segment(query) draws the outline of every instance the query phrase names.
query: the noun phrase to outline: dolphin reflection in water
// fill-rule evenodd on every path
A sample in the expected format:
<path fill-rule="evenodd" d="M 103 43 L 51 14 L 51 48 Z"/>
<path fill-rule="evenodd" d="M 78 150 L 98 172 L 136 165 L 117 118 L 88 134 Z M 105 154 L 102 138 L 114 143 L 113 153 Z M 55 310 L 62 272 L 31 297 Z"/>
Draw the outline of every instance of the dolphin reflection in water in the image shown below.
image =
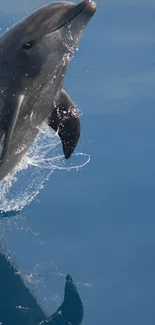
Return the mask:
<path fill-rule="evenodd" d="M 82 302 L 75 283 L 70 275 L 67 275 L 65 281 L 64 298 L 62 303 L 55 313 L 54 313 L 47 319 L 43 311 L 30 291 L 25 285 L 17 269 L 14 268 L 5 256 L 1 254 L 0 257 L 0 321 L 3 325 L 40 325 L 80 325 L 82 321 L 84 313 L 83 303 Z"/>

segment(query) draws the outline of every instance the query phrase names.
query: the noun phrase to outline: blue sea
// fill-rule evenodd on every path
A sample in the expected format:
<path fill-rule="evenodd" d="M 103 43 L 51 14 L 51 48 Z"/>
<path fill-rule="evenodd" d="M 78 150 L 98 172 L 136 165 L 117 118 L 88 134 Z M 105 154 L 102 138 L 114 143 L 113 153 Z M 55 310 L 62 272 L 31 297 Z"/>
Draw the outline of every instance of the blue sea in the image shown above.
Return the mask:
<path fill-rule="evenodd" d="M 155 4 L 155 0 L 98 0 L 97 12 L 88 25 L 82 37 L 77 51 L 68 70 L 65 80 L 65 88 L 81 112 L 82 134 L 74 156 L 68 165 L 75 167 L 85 163 L 90 157 L 90 161 L 82 168 L 62 169 L 63 159 L 54 162 L 59 168 L 52 168 L 50 176 L 45 164 L 29 167 L 18 174 L 14 192 L 5 184 L 0 187 L 1 195 L 0 209 L 8 208 L 8 212 L 2 215 L 0 222 L 1 250 L 8 261 L 14 266 L 28 288 L 30 289 L 44 313 L 48 316 L 58 308 L 63 298 L 65 276 L 69 273 L 74 279 L 84 306 L 83 325 L 105 324 L 110 325 L 155 325 L 155 154 Z M 1 0 L 0 11 L 0 26 L 3 31 L 29 12 L 48 2 L 39 0 L 28 1 L 11 0 Z M 50 136 L 53 144 L 53 158 L 63 154 L 55 134 Z M 13 316 L 9 315 L 5 325 L 14 325 Z M 1 289 L 0 304 L 6 294 L 6 288 Z M 10 211 L 23 205 L 22 211 L 16 214 Z M 4 312 L 7 314 L 7 298 Z M 7 296 L 12 291 L 9 286 Z M 10 199 L 6 199 L 9 191 Z M 82 152 L 86 155 L 76 155 Z M 19 324 L 25 323 L 19 320 Z"/>

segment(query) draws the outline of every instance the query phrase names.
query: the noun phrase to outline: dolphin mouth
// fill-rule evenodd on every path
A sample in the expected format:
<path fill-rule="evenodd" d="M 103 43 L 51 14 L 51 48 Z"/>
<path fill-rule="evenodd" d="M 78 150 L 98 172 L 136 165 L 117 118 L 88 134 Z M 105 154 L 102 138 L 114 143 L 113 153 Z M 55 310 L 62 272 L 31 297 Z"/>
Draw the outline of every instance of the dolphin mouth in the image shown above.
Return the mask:
<path fill-rule="evenodd" d="M 94 1 L 90 0 L 85 0 L 80 3 L 69 9 L 69 12 L 67 13 L 68 19 L 65 23 L 65 24 L 68 23 L 81 13 L 84 9 L 87 9 L 87 13 L 90 17 L 95 13 L 96 9 L 96 3 Z"/>
<path fill-rule="evenodd" d="M 55 31 L 61 28 L 72 21 L 74 19 L 84 11 L 85 11 L 85 14 L 89 17 L 87 18 L 91 18 L 94 14 L 96 10 L 96 3 L 92 0 L 84 0 L 78 4 L 74 4 L 74 2 L 72 5 L 64 15 L 61 22 L 61 20 L 60 19 L 59 26 L 55 26 L 55 29 L 54 26 L 48 34 L 50 34 Z"/>

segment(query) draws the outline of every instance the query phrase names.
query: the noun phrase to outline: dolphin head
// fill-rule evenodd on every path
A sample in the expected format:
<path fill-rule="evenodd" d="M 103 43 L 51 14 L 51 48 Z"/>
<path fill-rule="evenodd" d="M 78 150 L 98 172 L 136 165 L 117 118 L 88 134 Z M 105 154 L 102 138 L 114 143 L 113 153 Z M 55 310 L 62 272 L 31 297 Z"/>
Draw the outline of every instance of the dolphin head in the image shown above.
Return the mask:
<path fill-rule="evenodd" d="M 67 2 L 51 3 L 37 10 L 17 23 L 0 37 L 0 135 L 5 133 L 3 144 L 0 167 L 0 180 L 17 164 L 28 149 L 38 132 L 38 127 L 49 115 L 54 108 L 59 96 L 66 70 L 82 33 L 88 22 L 95 12 L 96 8 L 96 4 L 90 0 L 85 0 L 78 4 Z M 78 140 L 78 136 L 74 143 L 70 146 L 73 147 Z M 64 138 L 64 147 L 66 140 Z"/>

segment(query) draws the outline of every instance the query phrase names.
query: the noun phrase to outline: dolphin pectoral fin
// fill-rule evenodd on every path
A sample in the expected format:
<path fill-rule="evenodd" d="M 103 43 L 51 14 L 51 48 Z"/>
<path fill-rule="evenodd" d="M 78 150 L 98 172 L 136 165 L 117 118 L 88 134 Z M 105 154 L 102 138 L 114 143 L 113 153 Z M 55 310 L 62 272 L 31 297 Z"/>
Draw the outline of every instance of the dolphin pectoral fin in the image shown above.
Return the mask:
<path fill-rule="evenodd" d="M 61 140 L 64 154 L 66 159 L 70 158 L 75 149 L 80 136 L 80 120 L 76 109 L 71 99 L 63 89 L 62 88 L 59 99 L 54 110 L 48 118 L 48 124 L 53 130 L 57 132 L 58 130 L 58 134 Z"/>

